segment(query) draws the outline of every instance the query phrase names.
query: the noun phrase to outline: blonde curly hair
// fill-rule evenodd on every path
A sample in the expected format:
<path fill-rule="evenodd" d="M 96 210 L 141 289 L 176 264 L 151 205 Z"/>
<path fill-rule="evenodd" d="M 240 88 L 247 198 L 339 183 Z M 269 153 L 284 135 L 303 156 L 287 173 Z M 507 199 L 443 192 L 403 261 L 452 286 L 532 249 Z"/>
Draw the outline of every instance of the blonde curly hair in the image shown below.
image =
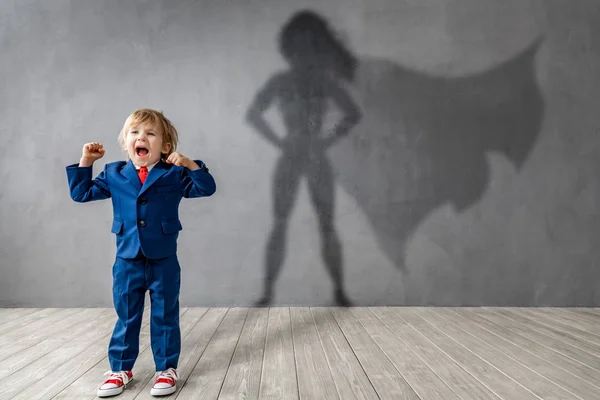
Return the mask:
<path fill-rule="evenodd" d="M 143 124 L 151 124 L 162 133 L 163 143 L 171 143 L 170 150 L 166 153 L 161 153 L 161 159 L 166 160 L 176 149 L 178 142 L 178 133 L 176 129 L 169 119 L 166 118 L 162 112 L 147 108 L 143 108 L 135 111 L 128 116 L 118 137 L 118 142 L 122 149 L 125 149 L 125 140 L 127 133 L 132 126 Z"/>

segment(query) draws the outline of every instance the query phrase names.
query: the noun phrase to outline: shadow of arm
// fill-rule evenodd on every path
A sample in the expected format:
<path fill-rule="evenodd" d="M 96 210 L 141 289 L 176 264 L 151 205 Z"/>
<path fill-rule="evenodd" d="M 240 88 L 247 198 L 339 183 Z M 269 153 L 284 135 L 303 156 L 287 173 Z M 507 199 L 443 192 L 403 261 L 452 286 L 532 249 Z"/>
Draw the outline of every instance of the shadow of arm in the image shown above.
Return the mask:
<path fill-rule="evenodd" d="M 268 141 L 276 147 L 281 148 L 281 140 L 268 123 L 263 116 L 264 112 L 271 106 L 278 90 L 277 86 L 278 86 L 276 78 L 271 78 L 259 91 L 256 95 L 246 114 L 246 121 Z"/>
<path fill-rule="evenodd" d="M 348 93 L 344 89 L 333 82 L 330 82 L 328 86 L 328 95 L 340 109 L 343 114 L 343 116 L 333 129 L 330 135 L 325 139 L 327 147 L 333 145 L 338 140 L 347 135 L 351 130 L 355 126 L 360 122 L 362 115 L 358 107 Z"/>

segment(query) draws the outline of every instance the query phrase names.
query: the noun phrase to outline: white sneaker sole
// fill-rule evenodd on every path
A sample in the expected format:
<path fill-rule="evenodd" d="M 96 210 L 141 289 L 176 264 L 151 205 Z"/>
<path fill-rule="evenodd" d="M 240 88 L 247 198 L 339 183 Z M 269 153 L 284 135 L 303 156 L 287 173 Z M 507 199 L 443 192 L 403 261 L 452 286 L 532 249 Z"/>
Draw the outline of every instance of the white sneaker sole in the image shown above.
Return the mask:
<path fill-rule="evenodd" d="M 115 396 L 120 394 L 124 391 L 125 386 L 109 389 L 98 389 L 97 392 L 97 396 L 100 397 L 110 397 Z"/>
<path fill-rule="evenodd" d="M 163 396 L 171 394 L 175 392 L 176 390 L 176 386 L 172 386 L 174 387 L 166 388 L 152 388 L 150 392 L 151 395 L 154 396 Z"/>

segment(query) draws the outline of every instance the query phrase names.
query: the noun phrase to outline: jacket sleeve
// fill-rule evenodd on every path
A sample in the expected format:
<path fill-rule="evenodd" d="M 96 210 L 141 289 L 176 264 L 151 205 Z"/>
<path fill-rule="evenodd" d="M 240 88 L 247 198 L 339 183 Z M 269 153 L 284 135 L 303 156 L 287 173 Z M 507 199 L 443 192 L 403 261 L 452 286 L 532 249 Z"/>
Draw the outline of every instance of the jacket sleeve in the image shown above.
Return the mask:
<path fill-rule="evenodd" d="M 181 189 L 183 197 L 186 198 L 205 197 L 213 195 L 216 191 L 216 183 L 205 164 L 200 160 L 193 160 L 201 167 L 194 171 L 184 168 L 181 178 Z"/>
<path fill-rule="evenodd" d="M 92 179 L 92 166 L 86 167 L 81 167 L 77 164 L 73 164 L 66 167 L 67 178 L 71 197 L 75 202 L 86 202 L 105 199 L 112 197 L 106 177 L 106 166 L 103 170 L 95 179 Z"/>

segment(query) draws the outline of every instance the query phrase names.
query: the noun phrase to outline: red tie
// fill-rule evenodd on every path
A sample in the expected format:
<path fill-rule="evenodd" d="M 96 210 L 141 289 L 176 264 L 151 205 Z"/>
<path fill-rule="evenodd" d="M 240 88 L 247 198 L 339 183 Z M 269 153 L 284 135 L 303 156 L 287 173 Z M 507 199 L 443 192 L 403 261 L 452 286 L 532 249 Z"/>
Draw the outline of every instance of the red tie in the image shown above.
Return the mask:
<path fill-rule="evenodd" d="M 142 184 L 144 184 L 145 181 L 148 174 L 148 170 L 146 166 L 141 166 L 139 170 L 139 177 Z"/>

